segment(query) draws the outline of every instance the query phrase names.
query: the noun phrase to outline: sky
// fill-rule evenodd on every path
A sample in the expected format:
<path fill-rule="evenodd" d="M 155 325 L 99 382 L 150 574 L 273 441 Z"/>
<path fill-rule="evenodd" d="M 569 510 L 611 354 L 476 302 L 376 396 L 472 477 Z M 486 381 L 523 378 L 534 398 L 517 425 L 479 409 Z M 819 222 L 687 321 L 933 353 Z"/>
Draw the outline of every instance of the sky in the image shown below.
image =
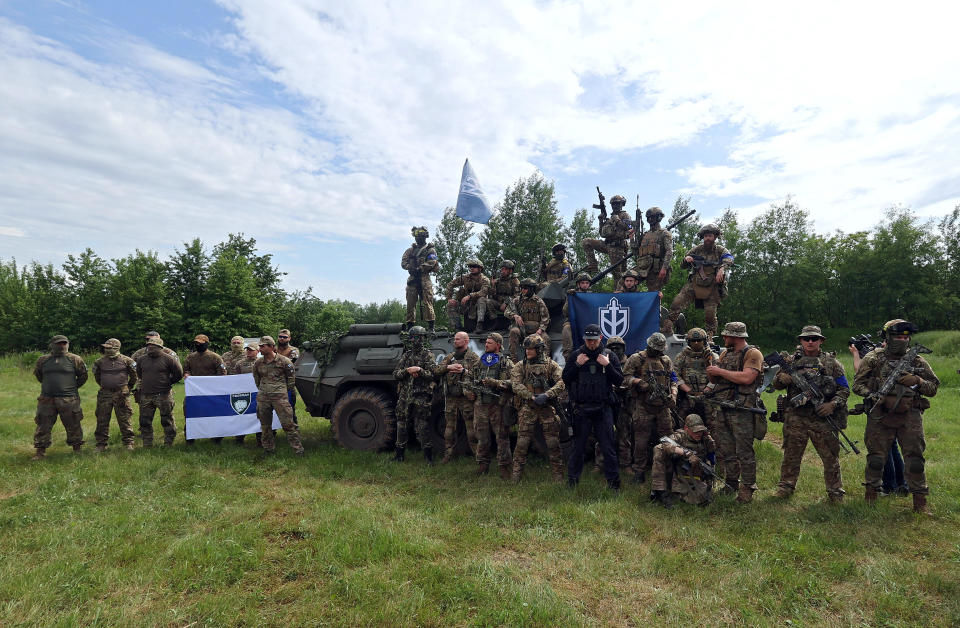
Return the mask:
<path fill-rule="evenodd" d="M 463 159 L 469 158 L 491 202 L 501 199 L 506 187 L 538 170 L 555 183 L 560 211 L 565 218 L 596 201 L 594 188 L 667 209 L 683 194 L 707 221 L 731 207 L 746 221 L 788 196 L 809 212 L 818 232 L 868 230 L 891 205 L 910 207 L 922 217 L 942 217 L 960 202 L 960 48 L 953 43 L 960 10 L 956 3 L 828 2 L 787 3 L 526 2 L 271 0 L 168 0 L 162 3 L 79 0 L 0 0 L 0 259 L 57 264 L 88 247 L 107 259 L 149 249 L 165 257 L 197 236 L 210 247 L 236 232 L 255 237 L 261 252 L 272 253 L 289 289 L 312 288 L 319 298 L 370 302 L 403 297 L 402 251 L 411 244 L 410 225 L 436 226 L 445 207 L 455 205 Z"/>

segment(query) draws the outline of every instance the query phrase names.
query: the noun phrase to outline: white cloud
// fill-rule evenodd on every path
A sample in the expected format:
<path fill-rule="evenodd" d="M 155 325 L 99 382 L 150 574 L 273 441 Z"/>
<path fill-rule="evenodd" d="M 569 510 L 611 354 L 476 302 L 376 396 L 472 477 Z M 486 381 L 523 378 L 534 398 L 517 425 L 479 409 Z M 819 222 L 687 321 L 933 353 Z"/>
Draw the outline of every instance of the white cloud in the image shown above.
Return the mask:
<path fill-rule="evenodd" d="M 4 226 L 0 226 L 0 236 L 13 237 L 22 238 L 26 236 L 26 233 L 20 228 Z"/>

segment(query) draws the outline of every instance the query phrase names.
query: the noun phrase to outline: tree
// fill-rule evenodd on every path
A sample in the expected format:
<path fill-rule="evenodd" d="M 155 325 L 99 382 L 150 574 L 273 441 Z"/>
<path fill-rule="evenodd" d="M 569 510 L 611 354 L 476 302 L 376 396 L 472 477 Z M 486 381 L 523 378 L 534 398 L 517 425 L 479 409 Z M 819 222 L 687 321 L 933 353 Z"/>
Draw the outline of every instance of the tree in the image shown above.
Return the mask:
<path fill-rule="evenodd" d="M 179 308 L 169 298 L 166 285 L 167 267 L 159 258 L 157 253 L 151 251 L 146 253 L 137 250 L 132 254 L 112 261 L 114 270 L 108 281 L 112 319 L 111 336 L 119 338 L 125 347 L 138 345 L 145 331 L 157 330 L 163 337 L 173 339 L 180 330 Z"/>
<path fill-rule="evenodd" d="M 73 336 L 70 341 L 76 347 L 94 347 L 105 341 L 113 329 L 113 313 L 109 305 L 108 284 L 112 271 L 111 266 L 87 247 L 78 257 L 68 255 L 66 261 L 62 266 L 70 289 L 71 305 L 68 319 L 64 322 L 66 329 L 71 329 Z"/>
<path fill-rule="evenodd" d="M 581 243 L 583 239 L 595 237 L 595 229 L 596 221 L 594 215 L 586 209 L 582 208 L 575 211 L 570 223 L 563 231 L 562 238 L 568 247 L 567 252 L 568 259 L 575 270 L 587 265 L 586 255 Z"/>
<path fill-rule="evenodd" d="M 439 271 L 436 275 L 438 292 L 442 292 L 443 288 L 455 278 L 465 272 L 467 260 L 476 256 L 475 250 L 468 242 L 473 235 L 473 223 L 464 220 L 457 216 L 453 207 L 447 207 L 440 222 L 436 228 L 433 240 L 440 265 Z M 495 260 L 483 260 L 486 264 L 495 263 Z"/>
<path fill-rule="evenodd" d="M 210 261 L 199 238 L 195 238 L 191 243 L 184 243 L 184 251 L 175 250 L 167 265 L 167 284 L 174 299 L 179 305 L 180 329 L 174 337 L 169 339 L 177 344 L 189 342 L 197 332 L 190 331 L 199 328 L 203 325 L 202 316 L 206 308 L 205 297 Z"/>

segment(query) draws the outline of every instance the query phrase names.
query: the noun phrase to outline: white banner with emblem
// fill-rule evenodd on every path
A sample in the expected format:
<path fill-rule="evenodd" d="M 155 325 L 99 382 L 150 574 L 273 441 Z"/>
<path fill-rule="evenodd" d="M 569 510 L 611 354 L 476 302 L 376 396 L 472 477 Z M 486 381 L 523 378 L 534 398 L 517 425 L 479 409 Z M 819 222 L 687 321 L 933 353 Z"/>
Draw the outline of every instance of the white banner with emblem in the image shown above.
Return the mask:
<path fill-rule="evenodd" d="M 189 439 L 199 439 L 242 435 L 261 432 L 261 427 L 257 415 L 257 388 L 252 374 L 246 374 L 219 376 L 190 376 L 185 381 L 185 437 Z M 272 425 L 273 429 L 280 429 L 281 425 L 274 411 Z"/>

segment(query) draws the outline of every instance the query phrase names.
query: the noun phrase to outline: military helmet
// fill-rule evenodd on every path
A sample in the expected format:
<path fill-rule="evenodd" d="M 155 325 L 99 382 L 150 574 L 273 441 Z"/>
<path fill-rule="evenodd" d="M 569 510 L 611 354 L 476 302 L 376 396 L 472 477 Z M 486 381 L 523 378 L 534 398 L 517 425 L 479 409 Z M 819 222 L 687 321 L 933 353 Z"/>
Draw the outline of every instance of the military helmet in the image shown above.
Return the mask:
<path fill-rule="evenodd" d="M 580 272 L 576 277 L 575 281 L 578 283 L 582 281 L 591 281 L 592 278 L 588 273 L 584 272 Z"/>
<path fill-rule="evenodd" d="M 483 270 L 485 267 L 482 261 L 476 258 L 472 258 L 466 261 L 466 267 L 476 266 Z"/>
<path fill-rule="evenodd" d="M 619 336 L 611 336 L 607 341 L 605 346 L 609 347 L 618 345 L 625 348 L 625 341 Z"/>
<path fill-rule="evenodd" d="M 722 232 L 718 226 L 714 223 L 709 223 L 700 228 L 698 233 L 698 237 L 702 239 L 706 233 L 713 233 L 717 238 L 721 238 Z"/>
<path fill-rule="evenodd" d="M 823 335 L 819 326 L 813 325 L 808 325 L 803 327 L 801 331 L 797 337 L 799 339 L 809 337 L 818 337 L 825 340 L 825 336 Z"/>
<path fill-rule="evenodd" d="M 662 218 L 665 215 L 663 211 L 660 207 L 654 206 L 646 210 L 645 214 L 648 219 L 653 215 L 657 215 Z"/>
<path fill-rule="evenodd" d="M 538 334 L 529 334 L 524 340 L 523 346 L 526 350 L 531 348 L 540 351 L 544 350 L 546 346 L 544 341 L 542 337 Z"/>
<path fill-rule="evenodd" d="M 696 327 L 689 330 L 686 335 L 686 340 L 688 343 L 692 341 L 707 341 L 707 334 L 705 330 L 698 327 Z"/>
<path fill-rule="evenodd" d="M 702 418 L 697 414 L 689 414 L 685 420 L 685 427 L 692 432 L 705 432 L 709 430 L 704 424 Z"/>
<path fill-rule="evenodd" d="M 537 283 L 531 278 L 523 278 L 520 282 L 520 288 L 527 287 L 533 289 L 537 288 Z"/>
<path fill-rule="evenodd" d="M 120 349 L 121 347 L 121 343 L 119 339 L 114 338 L 110 338 L 100 345 L 105 348 Z"/>
<path fill-rule="evenodd" d="M 422 336 L 426 336 L 427 332 L 425 328 L 419 325 L 411 327 L 408 332 L 411 337 L 417 336 L 418 337 Z"/>
<path fill-rule="evenodd" d="M 659 351 L 666 351 L 666 338 L 663 334 L 659 332 L 654 332 L 647 340 L 647 347 Z"/>
<path fill-rule="evenodd" d="M 514 269 L 515 265 L 514 261 L 507 259 L 505 259 L 501 262 L 500 267 L 503 268 L 508 268 L 512 270 Z"/>
<path fill-rule="evenodd" d="M 733 337 L 748 338 L 747 328 L 745 324 L 741 322 L 728 322 L 724 327 L 721 336 Z"/>
<path fill-rule="evenodd" d="M 566 251 L 566 247 L 565 244 L 561 243 L 556 243 L 552 248 L 552 252 L 555 253 L 559 250 L 563 250 Z"/>
<path fill-rule="evenodd" d="M 894 319 L 885 323 L 882 329 L 884 335 L 888 337 L 894 335 L 910 335 L 918 332 L 919 328 L 914 323 L 901 319 Z"/>
<path fill-rule="evenodd" d="M 610 200 L 611 205 L 616 204 L 626 205 L 626 200 L 623 196 L 618 194 L 618 195 L 613 196 Z"/>
<path fill-rule="evenodd" d="M 429 237 L 429 232 L 425 226 L 420 226 L 418 227 L 416 226 L 411 228 L 412 235 L 416 238 L 421 236 L 424 237 Z"/>
<path fill-rule="evenodd" d="M 634 270 L 631 269 L 624 273 L 623 276 L 625 278 L 629 277 L 639 281 L 640 278 L 638 273 Z"/>

